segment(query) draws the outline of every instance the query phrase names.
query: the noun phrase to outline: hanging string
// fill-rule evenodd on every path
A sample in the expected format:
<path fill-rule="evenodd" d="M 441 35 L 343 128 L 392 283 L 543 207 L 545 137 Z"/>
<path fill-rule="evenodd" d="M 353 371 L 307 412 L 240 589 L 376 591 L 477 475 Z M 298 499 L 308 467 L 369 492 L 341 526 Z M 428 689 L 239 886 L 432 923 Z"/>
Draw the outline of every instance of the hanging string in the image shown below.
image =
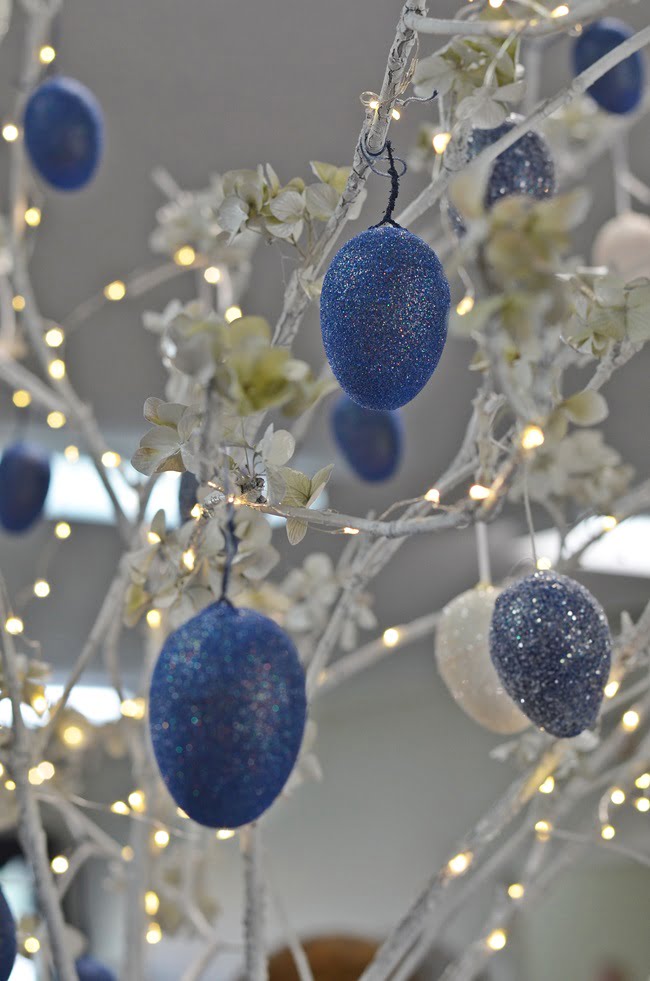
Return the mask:
<path fill-rule="evenodd" d="M 224 527 L 225 547 L 225 562 L 222 577 L 221 594 L 218 601 L 232 606 L 231 600 L 227 596 L 232 566 L 238 550 L 239 540 L 236 534 L 235 525 L 235 512 L 234 499 L 230 496 L 227 500 L 227 513 L 226 522 Z"/>
<path fill-rule="evenodd" d="M 529 492 L 528 483 L 528 469 L 524 467 L 523 492 L 524 502 L 526 518 L 531 544 L 532 555 L 535 568 L 537 568 L 537 553 L 535 536 Z"/>
<path fill-rule="evenodd" d="M 376 228 L 389 224 L 397 228 L 401 227 L 392 217 L 399 192 L 400 182 L 401 177 L 406 173 L 407 166 L 404 160 L 394 155 L 391 141 L 387 139 L 381 150 L 376 153 L 369 150 L 365 141 L 362 144 L 362 151 L 371 170 L 377 175 L 390 178 L 391 184 L 391 189 L 387 206 L 383 216 L 379 222 L 371 227 Z M 388 171 L 381 171 L 376 165 L 376 160 L 384 158 L 384 153 L 388 160 Z M 397 170 L 396 163 L 401 165 L 401 170 Z"/>

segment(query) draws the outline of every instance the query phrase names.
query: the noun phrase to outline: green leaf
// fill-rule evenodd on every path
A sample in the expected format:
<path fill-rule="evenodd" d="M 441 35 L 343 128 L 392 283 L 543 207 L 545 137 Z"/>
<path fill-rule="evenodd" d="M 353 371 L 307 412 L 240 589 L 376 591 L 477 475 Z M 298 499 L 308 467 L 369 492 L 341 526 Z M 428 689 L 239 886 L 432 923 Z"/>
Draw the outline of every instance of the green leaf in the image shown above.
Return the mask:
<path fill-rule="evenodd" d="M 304 474 L 289 467 L 283 467 L 278 470 L 286 484 L 286 491 L 281 503 L 285 505 L 296 507 L 304 507 L 309 499 L 311 488 L 311 479 Z"/>
<path fill-rule="evenodd" d="M 340 196 L 333 187 L 325 183 L 308 185 L 305 193 L 305 197 L 307 210 L 311 217 L 317 220 L 325 221 L 329 219 L 333 213 L 336 207 Z"/>
<path fill-rule="evenodd" d="M 570 420 L 575 424 L 581 426 L 592 426 L 601 422 L 608 416 L 608 407 L 605 399 L 599 391 L 585 390 L 572 396 L 564 402 L 562 408 Z"/>
<path fill-rule="evenodd" d="M 295 545 L 299 544 L 305 536 L 308 529 L 308 525 L 304 520 L 296 518 L 288 518 L 286 524 L 287 536 L 290 544 Z"/>

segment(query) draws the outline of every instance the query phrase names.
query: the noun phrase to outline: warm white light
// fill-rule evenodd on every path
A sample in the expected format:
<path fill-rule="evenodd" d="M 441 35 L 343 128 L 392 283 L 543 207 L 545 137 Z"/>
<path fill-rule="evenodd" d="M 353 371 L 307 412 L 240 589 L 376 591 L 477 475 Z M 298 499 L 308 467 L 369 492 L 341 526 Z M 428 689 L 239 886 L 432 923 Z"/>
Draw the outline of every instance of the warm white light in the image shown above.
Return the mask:
<path fill-rule="evenodd" d="M 162 939 L 162 931 L 160 925 L 156 923 L 151 923 L 146 933 L 146 940 L 148 944 L 155 945 Z"/>
<path fill-rule="evenodd" d="M 85 741 L 85 735 L 82 729 L 76 725 L 69 725 L 62 731 L 62 739 L 64 743 L 70 747 L 75 748 L 81 746 Z"/>
<path fill-rule="evenodd" d="M 369 107 L 370 108 L 375 111 L 379 108 L 379 104 L 380 104 L 378 99 L 374 98 L 368 103 Z"/>
<path fill-rule="evenodd" d="M 111 301 L 118 301 L 124 298 L 126 291 L 125 283 L 119 280 L 116 280 L 106 285 L 104 289 L 104 296 Z"/>
<path fill-rule="evenodd" d="M 65 447 L 64 453 L 65 459 L 70 463 L 74 463 L 78 462 L 80 456 L 78 447 L 72 444 Z"/>
<path fill-rule="evenodd" d="M 436 153 L 440 155 L 444 153 L 451 140 L 451 132 L 441 132 L 443 133 L 438 133 L 433 136 L 432 141 L 433 148 Z"/>
<path fill-rule="evenodd" d="M 152 917 L 154 915 L 159 911 L 160 901 L 156 892 L 152 891 L 145 892 L 144 901 L 145 912 Z"/>
<path fill-rule="evenodd" d="M 502 5 L 504 1 L 505 0 L 489 0 L 489 5 L 494 9 L 499 9 Z"/>
<path fill-rule="evenodd" d="M 40 786 L 44 781 L 44 779 L 37 767 L 33 767 L 28 770 L 28 777 L 29 783 L 35 786 Z"/>
<path fill-rule="evenodd" d="M 153 545 L 157 544 L 161 542 L 161 537 L 155 532 L 150 530 L 147 534 L 147 540 L 149 544 Z"/>
<path fill-rule="evenodd" d="M 146 621 L 148 626 L 152 629 L 156 629 L 160 627 L 162 620 L 162 615 L 159 609 L 152 608 L 147 612 L 146 617 Z"/>
<path fill-rule="evenodd" d="M 570 11 L 567 4 L 561 4 L 552 11 L 551 12 L 551 17 L 556 18 L 560 18 L 568 15 Z"/>
<path fill-rule="evenodd" d="M 182 561 L 184 566 L 187 570 L 191 571 L 195 568 L 196 555 L 192 549 L 189 549 L 182 553 Z"/>
<path fill-rule="evenodd" d="M 2 135 L 6 142 L 14 142 L 18 138 L 19 134 L 18 127 L 14 123 L 8 122 L 3 125 L 2 130 Z"/>
<path fill-rule="evenodd" d="M 38 769 L 40 773 L 44 780 L 52 779 L 56 771 L 54 765 L 49 761 L 43 761 L 38 764 Z"/>
<path fill-rule="evenodd" d="M 24 408 L 30 405 L 32 400 L 31 394 L 26 389 L 20 389 L 13 392 L 12 400 L 14 405 L 19 408 Z"/>
<path fill-rule="evenodd" d="M 392 118 L 397 121 L 401 118 L 401 114 L 399 110 L 397 108 L 393 108 L 392 113 Z"/>
<path fill-rule="evenodd" d="M 618 519 L 613 515 L 603 516 L 602 522 L 602 526 L 604 531 L 612 531 L 617 527 L 618 523 Z"/>
<path fill-rule="evenodd" d="M 174 261 L 181 266 L 190 266 L 194 263 L 196 256 L 195 250 L 190 246 L 185 245 L 179 248 L 174 254 Z"/>
<path fill-rule="evenodd" d="M 59 539 L 64 540 L 70 537 L 71 533 L 71 527 L 67 522 L 63 521 L 57 523 L 55 527 L 55 536 Z"/>
<path fill-rule="evenodd" d="M 64 874 L 68 870 L 69 866 L 69 862 L 67 858 L 63 855 L 59 855 L 52 859 L 51 865 L 52 871 L 56 874 Z"/>
<path fill-rule="evenodd" d="M 650 789 L 650 773 L 644 773 L 637 778 L 635 782 L 635 786 L 639 789 Z"/>
<path fill-rule="evenodd" d="M 129 845 L 122 846 L 121 853 L 122 859 L 127 862 L 133 861 L 134 856 L 134 852 L 133 848 Z"/>
<path fill-rule="evenodd" d="M 610 699 L 614 697 L 618 692 L 621 684 L 617 681 L 611 681 L 605 686 L 604 690 L 604 694 L 606 698 Z"/>
<path fill-rule="evenodd" d="M 456 855 L 449 861 L 447 867 L 448 871 L 451 875 L 456 876 L 463 874 L 470 866 L 472 859 L 472 854 L 469 852 L 464 852 Z"/>
<path fill-rule="evenodd" d="M 61 346 L 65 338 L 64 331 L 59 327 L 52 327 L 46 331 L 44 338 L 45 342 L 49 347 L 54 348 Z"/>
<path fill-rule="evenodd" d="M 34 582 L 33 589 L 34 595 L 39 598 L 43 598 L 47 597 L 50 593 L 51 589 L 50 585 L 45 579 L 39 579 Z"/>
<path fill-rule="evenodd" d="M 169 832 L 164 829 L 159 829 L 154 832 L 153 839 L 155 845 L 160 848 L 166 848 L 169 843 L 170 839 Z"/>
<path fill-rule="evenodd" d="M 41 693 L 35 693 L 30 700 L 30 703 L 33 709 L 39 714 L 43 714 L 48 708 L 48 703 L 46 697 Z"/>
<path fill-rule="evenodd" d="M 400 633 L 398 629 L 394 628 L 389 628 L 384 631 L 383 636 L 383 642 L 385 646 L 389 647 L 393 647 L 397 645 L 400 639 Z"/>
<path fill-rule="evenodd" d="M 466 294 L 457 305 L 456 311 L 459 316 L 464 316 L 473 310 L 475 304 L 475 300 L 473 296 Z"/>
<path fill-rule="evenodd" d="M 540 820 L 536 822 L 534 828 L 536 833 L 541 840 L 547 840 L 548 837 L 552 829 L 552 825 L 548 821 L 544 820 Z"/>
<path fill-rule="evenodd" d="M 610 799 L 613 804 L 619 806 L 625 802 L 626 798 L 625 792 L 619 788 L 614 788 L 610 795 Z"/>
<path fill-rule="evenodd" d="M 112 803 L 110 808 L 112 812 L 116 814 L 125 816 L 129 814 L 130 810 L 128 806 L 123 800 L 117 800 Z"/>
<path fill-rule="evenodd" d="M 39 51 L 39 60 L 41 64 L 48 65 L 54 61 L 56 57 L 56 52 L 53 46 L 49 44 L 46 44 L 41 47 Z"/>
<path fill-rule="evenodd" d="M 48 366 L 48 371 L 51 377 L 56 380 L 60 380 L 66 375 L 66 369 L 65 362 L 61 359 L 53 359 Z"/>
<path fill-rule="evenodd" d="M 67 421 L 66 417 L 62 411 L 54 410 L 48 414 L 46 420 L 49 427 L 53 429 L 59 429 L 64 427 Z"/>
<path fill-rule="evenodd" d="M 518 900 L 523 898 L 525 890 L 523 885 L 520 883 L 512 883 L 508 888 L 507 892 L 509 897 L 514 900 Z"/>
<path fill-rule="evenodd" d="M 485 500 L 490 497 L 491 493 L 490 489 L 482 485 L 475 484 L 470 487 L 469 496 L 472 500 L 479 501 Z"/>
<path fill-rule="evenodd" d="M 101 461 L 104 466 L 108 468 L 115 468 L 119 466 L 121 462 L 121 457 L 119 453 L 112 451 L 106 451 L 102 454 Z"/>
<path fill-rule="evenodd" d="M 181 808 L 177 806 L 176 811 L 176 812 L 179 817 L 183 819 L 189 819 L 189 815 Z"/>
<path fill-rule="evenodd" d="M 140 790 L 133 790 L 128 796 L 128 803 L 133 810 L 139 813 L 145 811 L 146 801 L 144 792 Z"/>
<path fill-rule="evenodd" d="M 7 780 L 6 780 L 4 785 L 7 790 L 11 792 L 16 790 L 16 785 L 14 781 L 10 779 L 9 779 Z"/>
<path fill-rule="evenodd" d="M 227 308 L 224 315 L 226 321 L 230 323 L 242 317 L 242 309 L 238 306 L 234 305 Z"/>
<path fill-rule="evenodd" d="M 344 534 L 349 535 L 355 535 L 359 534 L 360 530 L 356 528 L 353 528 L 349 526 L 345 526 L 342 530 Z"/>
<path fill-rule="evenodd" d="M 37 227 L 41 221 L 41 209 L 35 206 L 31 206 L 24 212 L 24 219 L 26 224 L 31 227 Z"/>
<path fill-rule="evenodd" d="M 601 830 L 601 835 L 604 840 L 611 840 L 615 837 L 616 833 L 615 828 L 611 825 L 605 825 Z"/>
<path fill-rule="evenodd" d="M 489 948 L 494 951 L 502 950 L 507 945 L 507 937 L 506 932 L 502 929 L 495 929 L 488 937 L 486 942 Z"/>
<path fill-rule="evenodd" d="M 553 564 L 550 558 L 542 556 L 538 558 L 536 565 L 537 569 L 541 571 L 550 570 Z"/>
<path fill-rule="evenodd" d="M 232 839 L 236 833 L 233 829 L 220 829 L 216 831 L 216 838 L 221 841 Z"/>
<path fill-rule="evenodd" d="M 548 794 L 552 793 L 555 787 L 555 781 L 553 776 L 548 776 L 538 788 L 540 793 L 544 794 Z"/>
<path fill-rule="evenodd" d="M 537 448 L 543 444 L 545 438 L 542 429 L 536 425 L 528 425 L 523 431 L 521 437 L 521 445 L 523 449 L 528 450 Z"/>
<path fill-rule="evenodd" d="M 199 519 L 202 514 L 202 509 L 200 504 L 196 503 L 192 508 L 189 515 L 195 519 Z"/>
<path fill-rule="evenodd" d="M 217 284 L 221 279 L 221 270 L 217 267 L 211 266 L 206 268 L 203 274 L 205 281 L 211 284 Z"/>
<path fill-rule="evenodd" d="M 31 954 L 35 954 L 39 951 L 41 946 L 39 941 L 35 936 L 30 936 L 25 939 L 24 944 L 24 948 L 26 952 Z"/>
<path fill-rule="evenodd" d="M 136 719 L 140 719 L 144 718 L 146 707 L 144 698 L 141 697 L 133 699 L 126 699 L 121 702 L 121 713 L 124 717 Z"/>
<path fill-rule="evenodd" d="M 640 717 L 638 712 L 634 710 L 629 710 L 622 716 L 622 727 L 629 732 L 633 732 L 638 726 L 640 722 Z"/>
<path fill-rule="evenodd" d="M 650 809 L 650 800 L 647 798 L 637 798 L 634 803 L 637 810 L 643 813 L 647 813 Z"/>
<path fill-rule="evenodd" d="M 23 295 L 17 294 L 12 298 L 12 307 L 16 312 L 20 312 L 24 310 L 26 305 L 26 301 Z"/>
<path fill-rule="evenodd" d="M 17 616 L 9 616 L 5 622 L 5 630 L 12 635 L 18 635 L 22 633 L 24 629 L 24 624 L 21 618 Z"/>
<path fill-rule="evenodd" d="M 438 489 L 434 488 L 430 488 L 424 495 L 424 499 L 428 502 L 434 504 L 439 504 L 440 500 L 440 493 Z"/>

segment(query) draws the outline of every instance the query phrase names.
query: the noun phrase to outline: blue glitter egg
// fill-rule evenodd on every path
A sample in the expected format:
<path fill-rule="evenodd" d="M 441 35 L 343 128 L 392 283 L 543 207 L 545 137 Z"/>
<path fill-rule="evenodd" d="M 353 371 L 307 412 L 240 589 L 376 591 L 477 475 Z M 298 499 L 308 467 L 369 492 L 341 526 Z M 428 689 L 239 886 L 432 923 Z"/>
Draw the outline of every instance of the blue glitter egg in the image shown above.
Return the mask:
<path fill-rule="evenodd" d="M 603 109 L 613 114 L 626 114 L 635 110 L 641 102 L 645 84 L 645 65 L 641 52 L 637 51 L 608 71 L 587 90 L 592 99 Z M 625 22 L 612 18 L 604 18 L 585 27 L 575 41 L 573 47 L 573 66 L 575 75 L 581 73 L 633 35 L 633 31 Z"/>
<path fill-rule="evenodd" d="M 497 672 L 508 694 L 534 723 L 558 738 L 572 738 L 595 724 L 609 675 L 611 656 L 611 637 L 605 613 L 599 603 L 585 587 L 570 578 L 551 572 L 537 572 L 503 589 L 496 601 L 490 632 L 490 653 Z"/>
<path fill-rule="evenodd" d="M 103 149 L 104 129 L 102 110 L 92 92 L 76 80 L 65 77 L 55 77 L 45 81 L 34 90 L 27 102 L 24 115 L 24 133 L 26 149 L 32 164 L 41 177 L 54 188 L 65 191 L 75 191 L 85 186 L 95 175 Z"/>
<path fill-rule="evenodd" d="M 322 336 L 326 354 L 333 372 L 342 388 L 355 403 L 367 409 L 394 410 L 412 400 L 424 386 L 437 366 L 445 344 L 450 303 L 450 289 L 441 264 L 435 252 L 419 238 L 401 227 L 386 225 L 365 231 L 351 239 L 335 255 L 324 278 L 320 307 Z"/>
<path fill-rule="evenodd" d="M 17 442 L 6 448 L 0 461 L 0 524 L 7 531 L 15 533 L 26 531 L 35 523 L 42 513 L 50 483 L 50 465 L 48 457 L 37 447 L 21 441 Z"/>
<path fill-rule="evenodd" d="M 234 608 L 224 601 L 208 607 L 168 636 L 155 667 L 151 685 L 149 711 L 152 742 L 161 775 L 176 803 L 194 820 L 209 827 L 234 828 L 254 821 L 273 803 L 282 790 L 295 764 L 302 740 L 306 715 L 305 675 L 293 642 L 276 623 L 254 610 Z"/>
<path fill-rule="evenodd" d="M 13 969 L 17 951 L 16 942 L 15 922 L 2 890 L 0 890 L 0 981 L 8 981 Z"/>
<path fill-rule="evenodd" d="M 198 478 L 192 473 L 187 471 L 182 474 L 179 484 L 179 490 L 178 499 L 181 522 L 189 521 L 192 516 L 191 511 L 197 503 L 197 493 L 199 485 Z"/>
<path fill-rule="evenodd" d="M 104 965 L 93 957 L 85 955 L 76 960 L 75 965 L 79 981 L 117 981 L 115 974 Z"/>
<path fill-rule="evenodd" d="M 335 404 L 331 413 L 331 426 L 336 443 L 345 459 L 356 474 L 363 480 L 369 482 L 379 482 L 387 480 L 395 474 L 401 460 L 403 436 L 402 422 L 398 411 L 372 410 L 359 406 L 346 395 L 342 395 Z"/>

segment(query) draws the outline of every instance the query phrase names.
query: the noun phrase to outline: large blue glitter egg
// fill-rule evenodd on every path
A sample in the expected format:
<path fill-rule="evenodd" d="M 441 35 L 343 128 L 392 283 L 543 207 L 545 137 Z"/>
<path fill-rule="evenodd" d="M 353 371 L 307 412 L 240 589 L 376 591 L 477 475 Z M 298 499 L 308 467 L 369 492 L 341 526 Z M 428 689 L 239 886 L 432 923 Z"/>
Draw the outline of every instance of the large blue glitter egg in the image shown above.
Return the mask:
<path fill-rule="evenodd" d="M 254 821 L 273 803 L 282 790 L 294 766 L 302 740 L 306 714 L 305 676 L 293 642 L 276 623 L 254 610 L 234 608 L 224 601 L 211 605 L 171 634 L 165 643 L 153 672 L 149 708 L 152 742 L 161 775 L 176 803 L 194 820 L 209 827 L 234 828 Z"/>
<path fill-rule="evenodd" d="M 355 403 L 367 409 L 394 410 L 412 400 L 428 381 L 439 361 L 445 344 L 450 303 L 450 289 L 441 264 L 435 252 L 419 238 L 401 227 L 387 225 L 367 230 L 351 239 L 335 255 L 324 278 L 321 299 L 321 329 L 326 354 L 334 375 L 343 389 Z"/>
<path fill-rule="evenodd" d="M 35 523 L 42 513 L 50 482 L 50 464 L 48 458 L 38 447 L 19 441 L 6 448 L 0 461 L 0 524 L 6 531 L 17 533 L 25 531 Z"/>
<path fill-rule="evenodd" d="M 640 105 L 645 84 L 645 68 L 642 54 L 637 51 L 608 71 L 586 91 L 599 106 L 608 112 L 616 114 L 625 114 L 633 111 Z M 575 41 L 573 47 L 573 66 L 575 74 L 581 73 L 633 35 L 633 30 L 622 21 L 612 18 L 604 18 L 585 27 Z"/>
<path fill-rule="evenodd" d="M 98 167 L 103 147 L 104 129 L 102 110 L 92 92 L 76 80 L 65 77 L 55 77 L 45 81 L 34 90 L 27 102 L 24 115 L 24 129 L 25 145 L 32 164 L 41 177 L 54 188 L 65 191 L 79 190 L 91 180 Z"/>
<path fill-rule="evenodd" d="M 2 891 L 0 889 L 0 981 L 8 981 L 13 969 L 17 950 L 15 924 L 13 917 Z"/>
<path fill-rule="evenodd" d="M 115 974 L 99 961 L 88 955 L 84 955 L 76 960 L 75 965 L 79 981 L 117 981 Z"/>
<path fill-rule="evenodd" d="M 332 433 L 342 454 L 354 472 L 363 480 L 369 482 L 379 482 L 387 480 L 395 474 L 399 465 L 402 453 L 403 431 L 401 419 L 398 411 L 372 410 L 359 406 L 346 395 L 342 395 L 334 405 L 331 415 Z"/>
<path fill-rule="evenodd" d="M 496 601 L 490 632 L 490 653 L 498 674 L 507 692 L 534 723 L 560 739 L 572 737 L 595 725 L 609 674 L 611 658 L 611 637 L 605 613 L 599 603 L 585 587 L 570 578 L 551 572 L 537 572 L 503 589 Z"/>

